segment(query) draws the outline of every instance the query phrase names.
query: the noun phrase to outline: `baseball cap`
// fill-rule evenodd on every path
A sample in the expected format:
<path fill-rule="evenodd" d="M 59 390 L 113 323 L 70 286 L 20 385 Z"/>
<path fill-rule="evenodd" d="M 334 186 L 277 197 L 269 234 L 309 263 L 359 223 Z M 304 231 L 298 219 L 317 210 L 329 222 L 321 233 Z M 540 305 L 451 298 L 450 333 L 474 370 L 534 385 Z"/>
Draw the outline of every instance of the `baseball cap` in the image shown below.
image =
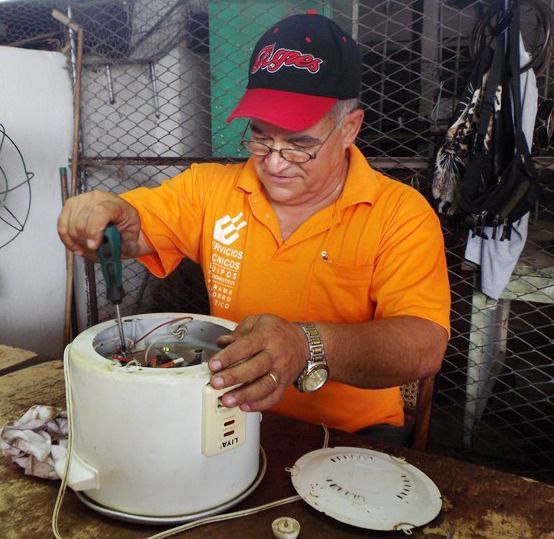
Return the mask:
<path fill-rule="evenodd" d="M 227 118 L 227 122 L 243 117 L 256 118 L 291 131 L 301 131 L 317 123 L 334 105 L 338 100 L 357 98 L 360 92 L 362 59 L 357 44 L 335 22 L 324 16 L 314 13 L 291 15 L 276 23 L 263 34 L 254 47 L 250 62 L 247 89 L 236 108 Z"/>

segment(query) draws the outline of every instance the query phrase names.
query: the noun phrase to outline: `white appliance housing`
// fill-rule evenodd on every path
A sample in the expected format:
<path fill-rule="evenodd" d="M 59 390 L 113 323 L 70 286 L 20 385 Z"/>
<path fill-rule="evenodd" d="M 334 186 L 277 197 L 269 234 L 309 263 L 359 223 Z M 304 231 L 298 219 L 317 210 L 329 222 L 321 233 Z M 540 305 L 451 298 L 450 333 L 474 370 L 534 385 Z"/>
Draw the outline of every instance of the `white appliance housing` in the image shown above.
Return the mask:
<path fill-rule="evenodd" d="M 235 444 L 226 444 L 216 443 L 222 452 L 208 456 L 202 452 L 208 422 L 214 428 L 213 413 L 229 413 L 213 396 L 213 389 L 209 385 L 210 373 L 205 361 L 198 365 L 166 369 L 137 366 L 123 366 L 112 360 L 108 348 L 116 350 L 118 333 L 114 320 L 86 329 L 65 350 L 72 398 L 73 450 L 68 478 L 69 486 L 77 491 L 82 491 L 91 502 L 115 512 L 115 516 L 169 517 L 207 512 L 240 497 L 256 479 L 260 464 L 259 438 L 261 413 L 243 413 L 237 408 L 232 411 L 243 426 L 240 440 Z M 216 324 L 226 333 L 237 325 L 218 318 L 193 314 L 158 313 L 124 317 L 125 336 L 134 341 L 157 326 L 178 317 L 189 316 L 196 322 L 207 322 L 206 327 Z M 160 336 L 161 328 L 140 343 L 143 350 Z M 206 342 L 216 350 L 215 340 L 208 329 Z M 63 461 L 56 468 L 59 474 L 63 474 Z M 209 435 L 216 438 L 224 435 L 218 431 Z M 206 391 L 212 395 L 211 400 L 206 400 Z"/>

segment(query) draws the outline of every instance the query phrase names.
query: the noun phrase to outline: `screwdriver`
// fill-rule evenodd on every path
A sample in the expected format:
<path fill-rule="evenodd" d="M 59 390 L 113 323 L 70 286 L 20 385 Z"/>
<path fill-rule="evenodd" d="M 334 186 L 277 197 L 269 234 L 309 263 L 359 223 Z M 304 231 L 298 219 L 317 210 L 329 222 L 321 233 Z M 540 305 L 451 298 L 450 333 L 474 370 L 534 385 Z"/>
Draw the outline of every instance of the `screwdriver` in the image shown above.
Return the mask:
<path fill-rule="evenodd" d="M 126 344 L 120 312 L 119 305 L 122 301 L 124 296 L 124 292 L 122 284 L 121 243 L 121 238 L 120 233 L 115 225 L 109 224 L 104 231 L 102 241 L 97 251 L 106 285 L 107 297 L 110 302 L 115 305 L 119 335 L 121 343 L 121 352 L 126 353 Z"/>

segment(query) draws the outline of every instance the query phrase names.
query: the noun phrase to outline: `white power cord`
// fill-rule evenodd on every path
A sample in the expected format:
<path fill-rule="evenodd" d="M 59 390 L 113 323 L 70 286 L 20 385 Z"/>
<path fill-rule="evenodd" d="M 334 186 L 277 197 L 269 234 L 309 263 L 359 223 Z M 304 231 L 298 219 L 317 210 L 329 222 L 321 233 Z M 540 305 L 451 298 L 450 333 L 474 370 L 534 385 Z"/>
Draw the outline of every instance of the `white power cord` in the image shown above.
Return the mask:
<path fill-rule="evenodd" d="M 220 515 L 216 515 L 184 524 L 170 529 L 155 535 L 149 537 L 146 539 L 160 539 L 173 536 L 178 533 L 192 529 L 199 526 L 211 523 L 224 521 L 251 515 L 276 507 L 297 501 L 303 499 L 298 495 L 274 501 L 263 505 L 248 509 Z M 327 448 L 329 440 L 329 429 L 323 424 L 321 425 L 324 430 L 324 437 L 323 448 Z"/>
<path fill-rule="evenodd" d="M 271 508 L 276 507 L 297 501 L 301 499 L 300 495 L 297 495 L 272 502 L 253 508 L 220 515 L 216 515 L 184 524 L 149 537 L 146 539 L 159 539 L 169 537 L 181 532 L 189 530 L 202 525 L 217 522 L 228 520 L 251 515 Z"/>
<path fill-rule="evenodd" d="M 70 467 L 73 449 L 73 424 L 72 401 L 71 389 L 69 373 L 69 354 L 66 348 L 63 361 L 67 419 L 68 438 L 67 441 L 67 453 L 62 480 L 58 493 L 52 515 L 51 525 L 53 533 L 56 539 L 63 539 L 58 528 L 58 520 L 61 507 L 67 486 Z"/>
<path fill-rule="evenodd" d="M 69 356 L 66 350 L 63 363 L 64 369 L 64 376 L 66 401 L 68 437 L 67 448 L 67 455 L 63 475 L 53 511 L 52 516 L 51 525 L 53 533 L 56 539 L 63 539 L 58 528 L 58 523 L 59 515 L 68 483 L 68 479 L 73 449 L 73 422 L 71 386 L 69 373 L 70 369 Z M 206 524 L 228 520 L 251 515 L 276 507 L 297 501 L 302 498 L 298 495 L 282 499 L 252 508 L 225 514 L 212 516 L 186 523 L 149 537 L 146 539 L 159 539 L 173 536 L 178 533 L 192 529 Z M 324 437 L 323 448 L 328 447 L 329 437 L 329 432 L 326 426 L 322 424 L 324 431 Z M 260 445 L 262 452 L 264 451 Z"/>

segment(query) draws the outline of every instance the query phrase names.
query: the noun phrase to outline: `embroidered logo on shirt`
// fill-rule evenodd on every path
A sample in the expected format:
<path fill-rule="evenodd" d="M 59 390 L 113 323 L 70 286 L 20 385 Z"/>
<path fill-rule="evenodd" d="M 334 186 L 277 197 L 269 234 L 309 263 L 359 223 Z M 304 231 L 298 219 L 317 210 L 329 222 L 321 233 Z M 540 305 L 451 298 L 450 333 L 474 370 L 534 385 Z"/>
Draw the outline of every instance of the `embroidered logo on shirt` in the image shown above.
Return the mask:
<path fill-rule="evenodd" d="M 226 215 L 215 222 L 213 236 L 214 239 L 227 246 L 233 243 L 240 237 L 238 232 L 248 224 L 245 220 L 241 220 L 243 213 L 241 212 L 234 217 Z"/>
<path fill-rule="evenodd" d="M 207 278 L 207 287 L 213 314 L 220 313 L 231 308 L 244 253 L 240 247 L 230 247 L 240 236 L 238 232 L 248 224 L 243 218 L 243 213 L 241 212 L 234 216 L 226 215 L 215 222 L 213 233 L 213 239 L 211 243 L 211 252 Z"/>

